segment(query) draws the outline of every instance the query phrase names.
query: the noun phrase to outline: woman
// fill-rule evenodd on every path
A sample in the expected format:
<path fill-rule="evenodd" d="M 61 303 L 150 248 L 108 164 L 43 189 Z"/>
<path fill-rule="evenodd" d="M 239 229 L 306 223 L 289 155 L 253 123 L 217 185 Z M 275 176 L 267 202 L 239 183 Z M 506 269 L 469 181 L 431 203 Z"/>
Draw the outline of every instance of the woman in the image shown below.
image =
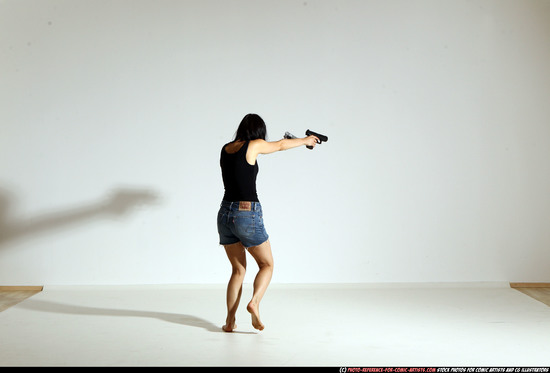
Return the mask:
<path fill-rule="evenodd" d="M 246 248 L 260 267 L 253 284 L 253 296 L 247 306 L 247 311 L 251 314 L 253 327 L 259 330 L 263 330 L 264 326 L 260 319 L 259 310 L 260 302 L 270 282 L 273 271 L 273 260 L 269 238 L 263 223 L 262 208 L 257 196 L 256 185 L 256 179 L 259 168 L 257 162 L 258 154 L 268 154 L 305 145 L 314 147 L 318 140 L 316 136 L 309 136 L 305 138 L 285 139 L 273 142 L 266 142 L 266 126 L 261 117 L 256 114 L 248 114 L 242 119 L 235 136 L 235 140 L 225 145 L 221 150 L 220 163 L 225 192 L 218 215 L 217 220 L 220 244 L 224 246 L 232 268 L 232 273 L 227 288 L 227 312 L 226 324 L 221 328 L 227 332 L 231 332 L 235 327 L 235 317 L 242 292 L 242 286 L 246 269 Z"/>

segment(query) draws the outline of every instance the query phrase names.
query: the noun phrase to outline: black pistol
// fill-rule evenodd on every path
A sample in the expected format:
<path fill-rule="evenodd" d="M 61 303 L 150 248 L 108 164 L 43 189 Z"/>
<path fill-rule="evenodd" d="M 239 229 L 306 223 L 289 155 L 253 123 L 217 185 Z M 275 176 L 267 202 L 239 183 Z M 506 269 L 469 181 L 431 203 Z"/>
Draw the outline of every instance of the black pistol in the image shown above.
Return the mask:
<path fill-rule="evenodd" d="M 326 142 L 328 141 L 328 137 L 324 135 L 313 132 L 308 129 L 306 132 L 306 136 L 310 136 L 311 135 L 315 136 L 320 140 L 316 143 L 321 144 L 323 141 Z M 287 139 L 293 139 L 298 138 L 289 132 L 285 132 L 284 138 Z M 305 146 L 310 150 L 314 148 L 311 146 Z"/>
<path fill-rule="evenodd" d="M 314 132 L 308 129 L 305 133 L 307 137 L 308 136 L 312 135 L 315 136 L 320 140 L 316 143 L 321 144 L 322 142 L 326 142 L 328 141 L 328 137 L 324 135 Z M 309 149 L 313 149 L 313 147 L 309 146 L 306 147 Z"/>

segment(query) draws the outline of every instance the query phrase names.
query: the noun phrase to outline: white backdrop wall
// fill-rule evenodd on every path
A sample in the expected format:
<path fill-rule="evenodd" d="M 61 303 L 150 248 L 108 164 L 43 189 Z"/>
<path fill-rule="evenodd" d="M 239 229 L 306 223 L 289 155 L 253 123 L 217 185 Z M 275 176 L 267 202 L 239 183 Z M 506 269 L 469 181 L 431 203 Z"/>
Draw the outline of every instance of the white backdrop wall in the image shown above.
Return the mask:
<path fill-rule="evenodd" d="M 550 281 L 550 1 L 442 1 L 196 0 L 2 0 L 0 6 L 0 285 L 222 283 L 229 278 L 229 264 L 217 240 L 215 218 L 223 190 L 218 162 L 220 147 L 231 139 L 243 115 L 255 111 L 266 120 L 270 140 L 280 139 L 286 130 L 301 135 L 308 128 L 327 134 L 330 141 L 311 151 L 303 148 L 261 157 L 258 186 L 276 262 L 273 283 Z M 247 282 L 252 281 L 256 266 L 250 258 Z"/>

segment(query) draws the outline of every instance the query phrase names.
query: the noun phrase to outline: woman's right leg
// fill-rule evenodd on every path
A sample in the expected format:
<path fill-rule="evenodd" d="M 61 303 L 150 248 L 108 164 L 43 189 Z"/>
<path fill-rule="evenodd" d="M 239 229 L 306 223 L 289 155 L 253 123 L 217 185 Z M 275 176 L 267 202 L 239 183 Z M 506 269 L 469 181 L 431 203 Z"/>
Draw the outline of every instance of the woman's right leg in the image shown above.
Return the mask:
<path fill-rule="evenodd" d="M 259 269 L 254 281 L 254 289 L 252 298 L 247 307 L 248 312 L 251 313 L 253 327 L 263 331 L 264 326 L 260 319 L 259 312 L 259 308 L 260 302 L 264 295 L 271 280 L 273 272 L 273 258 L 269 240 L 259 245 L 248 249 L 249 253 L 254 257 L 258 265 Z"/>

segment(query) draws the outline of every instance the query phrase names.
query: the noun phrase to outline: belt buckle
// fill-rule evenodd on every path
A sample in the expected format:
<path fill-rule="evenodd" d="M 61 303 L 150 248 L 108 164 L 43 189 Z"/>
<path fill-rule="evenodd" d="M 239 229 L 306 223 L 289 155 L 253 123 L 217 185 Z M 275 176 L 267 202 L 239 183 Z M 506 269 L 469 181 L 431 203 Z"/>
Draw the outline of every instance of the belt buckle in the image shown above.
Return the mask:
<path fill-rule="evenodd" d="M 247 201 L 240 201 L 239 204 L 239 211 L 251 211 L 251 202 Z"/>

